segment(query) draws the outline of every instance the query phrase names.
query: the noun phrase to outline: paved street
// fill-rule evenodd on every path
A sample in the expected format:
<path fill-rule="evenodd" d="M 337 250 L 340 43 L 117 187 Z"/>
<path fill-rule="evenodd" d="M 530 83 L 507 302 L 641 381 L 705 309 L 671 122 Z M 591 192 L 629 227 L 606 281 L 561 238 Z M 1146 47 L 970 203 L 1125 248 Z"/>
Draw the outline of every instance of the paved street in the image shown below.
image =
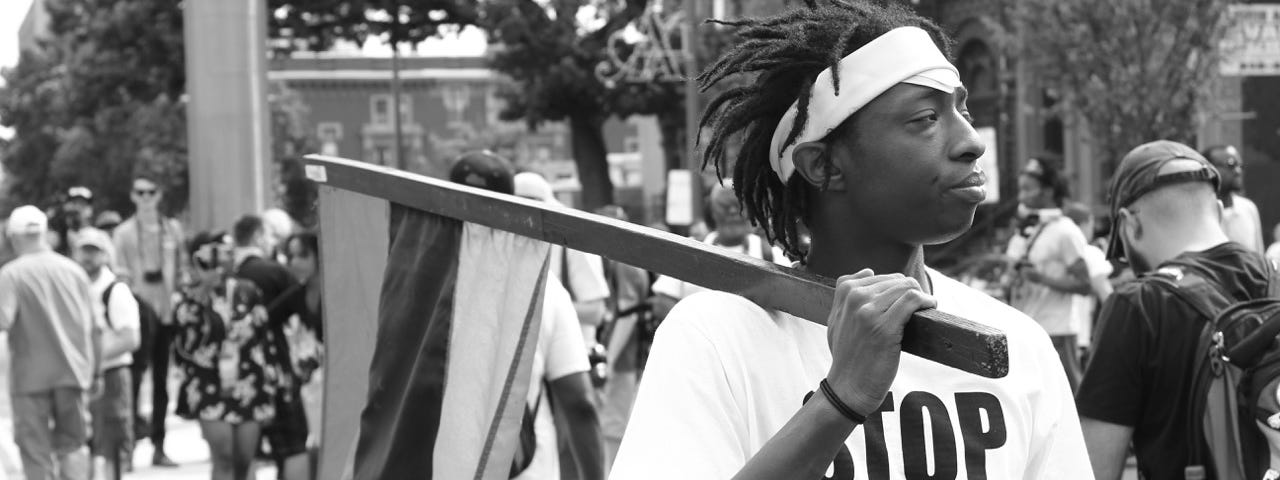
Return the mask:
<path fill-rule="evenodd" d="M 128 479 L 149 480 L 193 480 L 209 478 L 210 467 L 208 450 L 200 434 L 199 426 L 195 423 L 182 420 L 171 414 L 168 418 L 166 446 L 169 456 L 179 464 L 180 468 L 157 468 L 150 465 L 153 448 L 149 441 L 139 442 L 135 454 L 136 472 L 123 476 Z M 13 441 L 12 415 L 8 393 L 10 364 L 7 335 L 0 333 L 0 480 L 10 479 L 17 480 L 23 478 L 18 450 Z M 260 480 L 272 480 L 276 478 L 274 466 L 263 462 L 258 468 L 256 478 Z M 148 399 L 149 384 L 145 383 L 140 397 Z M 149 410 L 149 404 L 144 401 L 143 410 Z"/>

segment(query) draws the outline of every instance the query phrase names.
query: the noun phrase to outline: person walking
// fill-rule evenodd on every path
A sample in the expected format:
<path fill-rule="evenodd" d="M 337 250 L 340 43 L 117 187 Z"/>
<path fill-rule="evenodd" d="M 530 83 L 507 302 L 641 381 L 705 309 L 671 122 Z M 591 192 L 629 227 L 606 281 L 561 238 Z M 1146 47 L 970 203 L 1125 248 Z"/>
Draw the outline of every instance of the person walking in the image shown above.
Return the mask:
<path fill-rule="evenodd" d="M 127 285 L 120 283 L 109 267 L 114 247 L 108 234 L 95 228 L 84 228 L 79 233 L 73 256 L 89 276 L 95 324 L 100 333 L 101 361 L 98 371 L 100 391 L 91 403 L 92 433 L 91 452 L 94 458 L 94 470 L 101 473 L 100 479 L 117 480 L 121 477 L 124 454 L 130 451 L 133 440 L 133 405 L 131 371 L 132 354 L 140 346 L 140 316 L 138 303 Z"/>
<path fill-rule="evenodd" d="M 19 450 L 26 478 L 30 480 L 87 480 L 89 476 L 88 440 L 90 432 L 88 402 L 98 362 L 89 278 L 81 267 L 71 260 L 53 251 L 48 241 L 48 217 L 35 206 L 22 206 L 11 212 L 5 231 L 18 257 L 0 268 L 0 330 L 8 331 L 11 356 L 10 390 L 14 424 L 14 438 Z"/>
<path fill-rule="evenodd" d="M 165 453 L 165 422 L 169 406 L 168 377 L 173 338 L 171 303 L 185 274 L 186 267 L 184 247 L 185 237 L 181 223 L 160 213 L 159 206 L 163 199 L 164 192 L 153 178 L 146 175 L 135 175 L 130 196 L 136 208 L 134 215 L 117 226 L 113 234 L 113 238 L 117 255 L 115 273 L 156 313 L 159 323 L 153 326 L 144 320 L 142 327 L 143 344 L 148 351 L 139 351 L 136 357 L 147 357 L 145 361 L 133 361 L 133 393 L 136 400 L 147 366 L 151 371 L 151 413 L 148 421 L 135 414 L 139 438 L 149 437 L 154 447 L 151 465 L 163 467 L 178 466 Z M 126 470 L 132 466 L 131 452 L 127 457 Z M 135 402 L 134 410 L 141 402 Z"/>

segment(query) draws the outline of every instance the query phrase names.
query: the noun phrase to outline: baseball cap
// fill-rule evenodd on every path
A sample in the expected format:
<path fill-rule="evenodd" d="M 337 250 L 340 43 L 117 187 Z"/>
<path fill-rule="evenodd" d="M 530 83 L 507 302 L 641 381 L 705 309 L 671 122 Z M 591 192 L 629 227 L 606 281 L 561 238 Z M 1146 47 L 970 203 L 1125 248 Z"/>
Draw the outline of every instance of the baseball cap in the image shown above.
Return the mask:
<path fill-rule="evenodd" d="M 74 186 L 69 188 L 67 194 L 68 199 L 82 199 L 88 201 L 92 201 L 93 197 L 92 191 L 86 187 L 80 186 Z"/>
<path fill-rule="evenodd" d="M 1110 211 L 1112 220 L 1112 233 L 1107 252 L 1107 259 L 1115 259 L 1125 256 L 1118 226 L 1119 210 L 1128 206 L 1141 197 L 1159 188 L 1174 184 L 1193 182 L 1208 182 L 1217 190 L 1220 180 L 1219 174 L 1216 168 L 1197 151 L 1183 144 L 1165 140 L 1161 140 L 1140 145 L 1129 152 L 1121 161 L 1114 174 L 1110 192 Z M 1160 173 L 1167 163 L 1176 160 L 1191 160 L 1201 164 L 1200 168 L 1169 173 Z"/>
<path fill-rule="evenodd" d="M 43 233 L 48 230 L 48 218 L 44 212 L 33 206 L 28 205 L 15 208 L 9 217 L 6 228 L 10 234 L 32 234 Z"/>
<path fill-rule="evenodd" d="M 107 233 L 96 228 L 84 228 L 76 232 L 74 247 L 77 249 L 88 247 L 93 247 L 110 254 L 113 253 L 114 246 L 110 238 Z"/>
<path fill-rule="evenodd" d="M 450 172 L 449 179 L 454 182 L 505 194 L 513 194 L 515 190 L 513 182 L 513 171 L 508 161 L 488 151 L 476 151 L 463 154 L 455 163 Z"/>
<path fill-rule="evenodd" d="M 514 179 L 515 187 L 515 195 L 536 200 L 546 201 L 550 201 L 555 197 L 551 186 L 543 176 L 532 172 L 523 172 L 516 175 Z"/>

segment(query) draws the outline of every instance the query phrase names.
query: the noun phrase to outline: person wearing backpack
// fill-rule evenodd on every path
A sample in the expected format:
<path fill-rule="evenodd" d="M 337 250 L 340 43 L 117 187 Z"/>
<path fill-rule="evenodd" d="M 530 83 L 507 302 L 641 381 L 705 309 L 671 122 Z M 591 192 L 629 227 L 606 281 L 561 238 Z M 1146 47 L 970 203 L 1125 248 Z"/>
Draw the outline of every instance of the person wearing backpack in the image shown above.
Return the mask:
<path fill-rule="evenodd" d="M 90 447 L 96 469 L 101 479 L 113 480 L 121 478 L 122 461 L 133 441 L 133 404 L 131 367 L 133 354 L 140 346 L 139 304 L 128 286 L 120 281 L 108 266 L 113 255 L 113 245 L 109 236 L 103 231 L 93 228 L 80 229 L 72 254 L 74 258 L 85 270 L 89 277 L 93 312 L 99 336 L 101 361 L 97 372 L 101 393 L 91 400 L 92 437 Z"/>
<path fill-rule="evenodd" d="M 559 480 L 567 478 L 586 480 L 604 480 L 606 476 L 604 445 L 597 406 L 594 401 L 587 350 L 580 322 L 581 304 L 576 303 L 555 270 L 550 268 L 545 282 L 541 322 L 530 373 L 530 381 L 516 449 L 508 477 L 523 480 Z M 449 181 L 514 196 L 518 191 L 510 162 L 488 151 L 467 152 L 456 160 L 450 172 Z M 560 455 L 561 443 L 566 444 L 569 455 Z M 557 438 L 561 433 L 568 437 L 563 443 Z M 577 465 L 566 465 L 565 460 Z"/>
<path fill-rule="evenodd" d="M 1118 288 L 1102 306 L 1090 363 L 1075 399 L 1095 476 L 1100 480 L 1119 479 L 1131 444 L 1141 477 L 1149 480 L 1188 479 L 1251 480 L 1263 478 L 1267 454 L 1255 422 L 1241 413 L 1254 411 L 1260 395 L 1233 395 L 1209 390 L 1205 385 L 1236 368 L 1225 365 L 1246 357 L 1222 349 L 1234 347 L 1237 333 L 1251 334 L 1260 321 L 1247 328 L 1221 330 L 1227 325 L 1244 325 L 1221 315 L 1230 304 L 1266 298 L 1273 269 L 1260 253 L 1231 242 L 1221 227 L 1222 206 L 1216 196 L 1220 173 L 1196 150 L 1176 142 L 1160 141 L 1140 145 L 1125 156 L 1116 170 L 1109 197 L 1113 227 L 1107 258 L 1127 260 L 1139 278 Z M 1211 434 L 1205 415 L 1217 413 L 1240 417 L 1231 431 L 1251 441 L 1252 450 L 1236 452 L 1233 460 L 1225 460 L 1228 446 L 1204 440 Z M 1275 387 L 1260 396 L 1275 404 Z M 1231 385 L 1248 387 L 1246 381 Z M 1232 344 L 1222 345 L 1225 336 Z"/>

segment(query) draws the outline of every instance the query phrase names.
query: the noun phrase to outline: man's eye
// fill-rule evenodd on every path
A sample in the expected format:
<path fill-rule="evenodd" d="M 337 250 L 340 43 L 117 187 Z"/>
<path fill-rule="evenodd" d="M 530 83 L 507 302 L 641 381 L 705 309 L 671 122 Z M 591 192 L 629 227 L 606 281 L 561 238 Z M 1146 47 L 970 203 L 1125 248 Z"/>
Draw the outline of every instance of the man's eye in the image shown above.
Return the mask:
<path fill-rule="evenodd" d="M 927 123 L 933 123 L 938 121 L 939 117 L 937 113 L 930 113 L 928 114 L 919 116 L 911 120 L 911 122 L 916 123 L 922 122 Z"/>

